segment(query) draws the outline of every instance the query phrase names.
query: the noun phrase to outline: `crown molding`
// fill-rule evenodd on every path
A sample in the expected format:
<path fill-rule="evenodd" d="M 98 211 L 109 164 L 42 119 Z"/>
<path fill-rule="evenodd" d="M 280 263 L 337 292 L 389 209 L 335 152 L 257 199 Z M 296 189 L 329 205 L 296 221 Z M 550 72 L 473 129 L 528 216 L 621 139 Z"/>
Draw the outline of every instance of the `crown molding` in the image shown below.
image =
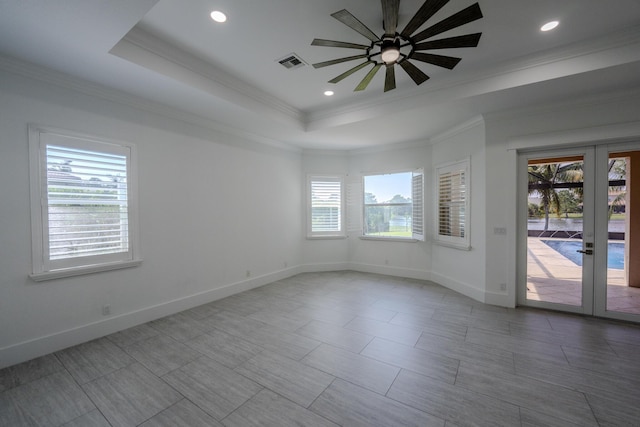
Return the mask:
<path fill-rule="evenodd" d="M 461 133 L 466 132 L 478 126 L 484 125 L 485 121 L 483 116 L 479 115 L 439 134 L 430 138 L 428 142 L 432 145 L 438 144 L 451 138 Z"/>
<path fill-rule="evenodd" d="M 123 59 L 182 82 L 188 85 L 220 97 L 232 103 L 262 114 L 266 114 L 273 118 L 302 129 L 305 116 L 303 112 L 281 100 L 235 77 L 216 66 L 194 55 L 179 48 L 141 28 L 136 26 L 110 50 L 110 53 Z"/>
<path fill-rule="evenodd" d="M 392 110 L 396 112 L 425 105 L 425 103 L 436 104 L 567 76 L 637 61 L 640 61 L 640 26 L 625 29 L 594 40 L 573 43 L 538 55 L 517 58 L 497 64 L 485 69 L 469 71 L 463 74 L 441 75 L 439 81 L 430 81 L 425 86 L 380 98 L 350 104 L 336 108 L 308 111 L 304 129 L 312 130 L 336 126 L 372 118 L 386 111 Z"/>
<path fill-rule="evenodd" d="M 0 70 L 13 74 L 84 94 L 171 119 L 190 125 L 194 125 L 230 136 L 255 144 L 295 153 L 301 153 L 302 149 L 283 142 L 258 135 L 224 124 L 220 122 L 140 97 L 115 89 L 94 83 L 53 70 L 20 60 L 12 57 L 0 55 Z"/>

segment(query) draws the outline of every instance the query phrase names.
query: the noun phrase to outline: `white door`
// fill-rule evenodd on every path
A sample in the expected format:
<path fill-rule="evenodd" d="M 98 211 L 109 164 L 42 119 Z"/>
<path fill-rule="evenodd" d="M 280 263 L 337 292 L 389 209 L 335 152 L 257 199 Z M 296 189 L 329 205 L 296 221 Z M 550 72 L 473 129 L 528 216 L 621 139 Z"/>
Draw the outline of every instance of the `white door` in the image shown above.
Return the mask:
<path fill-rule="evenodd" d="M 566 150 L 523 153 L 519 154 L 519 221 L 518 304 L 640 322 L 640 143 L 630 144 L 603 145 Z"/>

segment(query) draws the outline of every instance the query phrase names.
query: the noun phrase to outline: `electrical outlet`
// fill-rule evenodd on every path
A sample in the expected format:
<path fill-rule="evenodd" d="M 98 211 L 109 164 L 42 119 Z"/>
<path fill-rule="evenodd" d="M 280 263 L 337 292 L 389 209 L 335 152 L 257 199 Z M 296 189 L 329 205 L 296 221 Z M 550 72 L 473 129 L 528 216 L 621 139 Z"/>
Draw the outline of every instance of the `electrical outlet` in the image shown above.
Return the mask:
<path fill-rule="evenodd" d="M 111 308 L 109 304 L 106 304 L 102 306 L 102 315 L 105 316 L 110 315 L 111 313 Z"/>
<path fill-rule="evenodd" d="M 246 271 L 246 276 L 247 278 L 251 277 L 251 271 L 249 270 Z"/>
<path fill-rule="evenodd" d="M 494 227 L 493 232 L 494 235 L 506 235 L 507 233 L 507 231 L 505 227 Z"/>
<path fill-rule="evenodd" d="M 288 267 L 288 262 L 286 261 L 285 260 L 283 264 L 285 269 L 286 268 Z"/>
<path fill-rule="evenodd" d="M 506 291 L 506 285 L 505 283 L 501 283 L 500 286 L 500 290 L 502 291 Z"/>

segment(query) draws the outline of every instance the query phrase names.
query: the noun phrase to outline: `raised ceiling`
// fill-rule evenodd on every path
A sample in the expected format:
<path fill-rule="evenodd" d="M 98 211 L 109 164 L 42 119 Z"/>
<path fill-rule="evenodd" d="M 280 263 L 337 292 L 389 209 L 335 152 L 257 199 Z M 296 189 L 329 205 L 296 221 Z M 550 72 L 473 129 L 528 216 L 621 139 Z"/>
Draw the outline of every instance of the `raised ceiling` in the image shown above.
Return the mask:
<path fill-rule="evenodd" d="M 362 70 L 335 85 L 326 82 L 357 64 L 351 62 L 314 70 L 310 64 L 358 53 L 345 49 L 310 46 L 314 37 L 368 44 L 367 40 L 329 15 L 345 8 L 378 34 L 383 34 L 381 2 L 358 0 L 109 0 L 67 0 L 59 3 L 46 0 L 0 0 L 0 66 L 10 70 L 45 69 L 77 77 L 98 88 L 111 88 L 136 97 L 169 114 L 262 141 L 312 149 L 353 149 L 428 138 L 477 115 L 617 91 L 640 88 L 640 0 L 535 0 L 479 0 L 484 18 L 447 32 L 443 37 L 482 31 L 481 43 L 475 48 L 436 52 L 463 58 L 454 71 L 419 63 L 419 67 L 432 78 L 418 87 L 401 69 L 397 71 L 397 89 L 383 94 L 384 73 L 378 73 L 365 92 L 352 92 L 367 71 Z M 451 0 L 426 25 L 432 24 L 472 4 L 475 0 Z M 401 0 L 398 27 L 403 27 L 422 4 L 423 0 Z M 294 52 L 309 65 L 288 70 L 276 61 Z M 229 21 L 216 25 L 208 15 L 213 10 L 225 11 Z M 539 26 L 552 19 L 560 20 L 560 26 L 552 32 L 540 33 Z M 336 93 L 330 98 L 322 94 L 329 88 Z"/>

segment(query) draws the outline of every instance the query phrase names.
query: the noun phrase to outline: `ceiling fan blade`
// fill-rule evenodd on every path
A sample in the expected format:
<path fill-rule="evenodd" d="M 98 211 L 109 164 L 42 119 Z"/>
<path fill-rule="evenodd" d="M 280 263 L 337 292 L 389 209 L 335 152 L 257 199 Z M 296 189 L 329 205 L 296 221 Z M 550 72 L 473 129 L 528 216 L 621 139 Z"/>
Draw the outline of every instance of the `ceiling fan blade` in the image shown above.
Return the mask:
<path fill-rule="evenodd" d="M 461 60 L 461 58 L 446 56 L 416 52 L 415 52 L 409 57 L 412 59 L 449 69 L 453 69 Z"/>
<path fill-rule="evenodd" d="M 358 55 L 347 57 L 331 60 L 319 63 L 313 64 L 314 69 L 315 68 L 320 68 L 345 62 L 358 59 L 367 58 L 367 54 L 360 54 L 362 55 Z"/>
<path fill-rule="evenodd" d="M 368 64 L 371 62 L 369 61 L 365 61 L 367 62 L 362 63 L 343 73 L 329 81 L 327 82 L 332 83 L 337 83 L 341 81 L 347 77 L 363 68 Z"/>
<path fill-rule="evenodd" d="M 439 49 L 471 47 L 476 47 L 478 44 L 482 33 L 475 33 L 462 36 L 453 37 L 435 40 L 416 44 L 413 50 L 420 51 L 418 50 Z"/>
<path fill-rule="evenodd" d="M 396 87 L 395 73 L 395 69 L 394 64 L 390 64 L 392 65 L 386 65 L 386 74 L 385 79 L 384 92 L 395 89 Z"/>
<path fill-rule="evenodd" d="M 409 38 L 412 33 L 414 32 L 431 17 L 446 4 L 450 1 L 448 0 L 426 0 L 402 31 L 401 34 L 404 38 Z"/>
<path fill-rule="evenodd" d="M 360 91 L 365 90 L 375 75 L 379 70 L 381 68 L 382 64 L 376 64 L 363 79 L 354 90 L 355 91 Z"/>
<path fill-rule="evenodd" d="M 323 39 L 314 39 L 310 45 L 317 46 L 336 47 L 345 48 L 364 49 L 368 49 L 372 46 L 346 42 L 329 40 Z"/>
<path fill-rule="evenodd" d="M 483 16 L 478 3 L 476 3 L 459 12 L 439 22 L 415 35 L 413 38 L 414 42 L 418 42 L 457 27 L 458 27 L 476 20 L 482 18 Z"/>
<path fill-rule="evenodd" d="M 383 25 L 385 30 L 385 36 L 391 37 L 395 37 L 397 27 L 399 10 L 399 6 L 400 0 L 382 0 L 383 21 Z"/>
<path fill-rule="evenodd" d="M 417 85 L 419 85 L 429 79 L 429 76 L 424 73 L 408 60 L 406 59 L 398 63 L 402 67 Z"/>
<path fill-rule="evenodd" d="M 374 33 L 354 16 L 349 12 L 345 9 L 344 9 L 334 13 L 330 15 L 370 40 L 375 42 L 379 40 L 379 37 Z"/>

